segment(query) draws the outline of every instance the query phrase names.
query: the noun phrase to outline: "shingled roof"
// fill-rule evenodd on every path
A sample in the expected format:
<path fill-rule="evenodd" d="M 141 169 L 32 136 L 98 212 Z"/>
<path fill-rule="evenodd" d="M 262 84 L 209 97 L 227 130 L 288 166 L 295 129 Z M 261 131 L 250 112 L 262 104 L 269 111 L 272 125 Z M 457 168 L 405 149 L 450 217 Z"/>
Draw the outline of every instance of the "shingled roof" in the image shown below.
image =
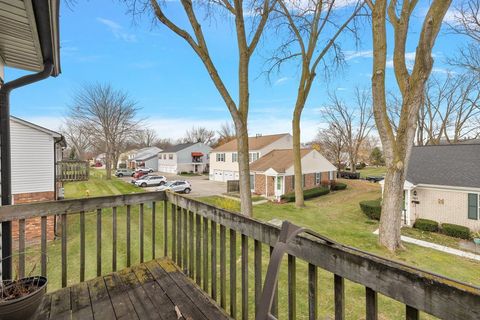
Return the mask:
<path fill-rule="evenodd" d="M 175 153 L 182 150 L 194 145 L 198 143 L 183 143 L 181 144 L 174 145 L 168 148 L 167 148 L 161 152 L 162 154 L 165 153 Z"/>
<path fill-rule="evenodd" d="M 407 170 L 406 180 L 416 185 L 421 184 L 480 188 L 480 144 L 462 144 L 419 146 L 413 147 L 410 161 Z"/>
<path fill-rule="evenodd" d="M 287 133 L 282 133 L 284 134 L 266 135 L 259 136 L 253 137 L 249 137 L 248 140 L 249 146 L 249 150 L 259 150 L 276 141 L 285 136 L 290 135 Z M 218 147 L 211 151 L 214 152 L 233 151 L 237 151 L 237 139 L 235 139 Z"/>
<path fill-rule="evenodd" d="M 250 171 L 263 172 L 271 168 L 275 170 L 278 173 L 284 173 L 289 168 L 293 165 L 293 149 L 280 149 L 276 150 L 273 150 L 262 157 L 255 161 L 250 164 Z M 312 149 L 301 149 L 301 159 L 306 155 L 312 151 Z"/>

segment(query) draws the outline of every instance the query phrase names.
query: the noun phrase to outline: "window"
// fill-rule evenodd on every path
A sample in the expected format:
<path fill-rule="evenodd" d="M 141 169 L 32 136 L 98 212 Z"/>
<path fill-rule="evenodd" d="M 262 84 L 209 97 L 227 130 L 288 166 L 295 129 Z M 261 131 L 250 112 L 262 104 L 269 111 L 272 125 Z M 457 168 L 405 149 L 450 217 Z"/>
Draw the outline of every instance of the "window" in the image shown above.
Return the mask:
<path fill-rule="evenodd" d="M 236 153 L 232 153 L 232 162 L 238 162 L 238 154 Z"/>
<path fill-rule="evenodd" d="M 315 173 L 315 184 L 318 185 L 320 184 L 321 180 L 321 173 Z"/>
<path fill-rule="evenodd" d="M 259 153 L 257 152 L 250 152 L 249 155 L 249 162 L 253 162 L 257 160 L 259 157 Z"/>
<path fill-rule="evenodd" d="M 468 218 L 474 220 L 478 220 L 479 218 L 479 208 L 480 210 L 479 195 L 477 194 L 469 193 L 468 196 Z"/>
<path fill-rule="evenodd" d="M 217 153 L 216 156 L 216 161 L 219 162 L 225 162 L 225 153 Z"/>
<path fill-rule="evenodd" d="M 277 183 L 276 190 L 281 191 L 282 189 L 283 177 L 281 176 L 277 176 Z"/>
<path fill-rule="evenodd" d="M 172 160 L 173 158 L 173 154 L 169 154 L 169 160 Z"/>
<path fill-rule="evenodd" d="M 163 158 L 165 161 L 166 157 L 166 154 L 163 154 Z"/>
<path fill-rule="evenodd" d="M 334 180 L 335 178 L 335 171 L 329 171 L 329 180 Z"/>
<path fill-rule="evenodd" d="M 254 190 L 255 188 L 255 178 L 253 174 L 250 174 L 250 181 L 251 189 Z"/>

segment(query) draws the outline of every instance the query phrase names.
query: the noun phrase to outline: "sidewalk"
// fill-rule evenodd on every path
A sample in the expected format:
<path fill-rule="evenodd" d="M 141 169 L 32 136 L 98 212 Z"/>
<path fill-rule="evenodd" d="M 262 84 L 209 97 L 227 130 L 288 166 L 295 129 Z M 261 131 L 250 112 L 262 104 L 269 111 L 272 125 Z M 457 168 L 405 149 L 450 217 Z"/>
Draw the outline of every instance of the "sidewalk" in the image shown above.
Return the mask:
<path fill-rule="evenodd" d="M 469 259 L 480 261 L 480 255 L 456 249 L 441 245 L 421 240 L 420 240 L 405 236 L 401 236 L 401 240 L 407 243 L 410 243 L 418 245 L 424 247 L 429 248 L 443 252 L 455 255 Z M 377 228 L 377 230 L 373 232 L 373 233 L 377 235 L 379 234 L 379 230 Z"/>

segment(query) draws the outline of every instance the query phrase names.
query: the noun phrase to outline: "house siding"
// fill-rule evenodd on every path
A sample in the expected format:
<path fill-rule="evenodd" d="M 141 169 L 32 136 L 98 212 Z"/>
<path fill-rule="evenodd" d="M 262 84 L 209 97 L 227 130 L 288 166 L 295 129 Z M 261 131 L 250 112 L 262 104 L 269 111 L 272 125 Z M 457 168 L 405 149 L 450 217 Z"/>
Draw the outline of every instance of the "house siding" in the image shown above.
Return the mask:
<path fill-rule="evenodd" d="M 411 221 L 412 225 L 417 218 L 421 218 L 433 220 L 442 223 L 450 223 L 465 226 L 469 228 L 473 231 L 480 231 L 480 220 L 476 220 L 468 219 L 468 192 L 464 191 L 448 190 L 444 190 L 416 187 L 417 196 L 413 196 L 413 190 L 412 193 L 412 201 L 418 201 L 419 204 L 411 203 Z"/>
<path fill-rule="evenodd" d="M 54 182 L 54 138 L 49 134 L 35 129 L 13 120 L 10 121 L 11 127 L 11 151 L 12 181 L 12 194 L 24 194 L 48 192 L 54 192 L 55 185 Z"/>

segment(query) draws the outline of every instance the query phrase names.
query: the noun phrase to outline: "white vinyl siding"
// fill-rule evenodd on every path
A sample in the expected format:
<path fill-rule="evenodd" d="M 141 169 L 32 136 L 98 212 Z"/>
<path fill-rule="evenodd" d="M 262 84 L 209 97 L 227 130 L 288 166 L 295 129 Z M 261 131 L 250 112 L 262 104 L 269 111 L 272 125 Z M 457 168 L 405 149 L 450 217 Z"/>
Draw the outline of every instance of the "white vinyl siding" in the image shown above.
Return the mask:
<path fill-rule="evenodd" d="M 54 192 L 54 138 L 48 134 L 15 121 L 11 121 L 11 156 L 12 162 L 12 194 L 43 192 Z"/>

